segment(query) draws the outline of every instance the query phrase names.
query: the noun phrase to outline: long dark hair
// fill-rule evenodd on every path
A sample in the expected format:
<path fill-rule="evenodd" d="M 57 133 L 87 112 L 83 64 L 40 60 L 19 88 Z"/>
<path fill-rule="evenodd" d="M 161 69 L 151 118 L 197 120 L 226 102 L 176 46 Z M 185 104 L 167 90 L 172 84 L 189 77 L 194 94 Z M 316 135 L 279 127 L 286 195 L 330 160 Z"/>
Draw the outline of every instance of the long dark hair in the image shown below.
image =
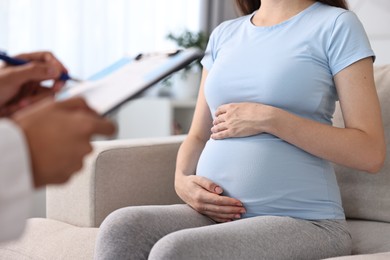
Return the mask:
<path fill-rule="evenodd" d="M 259 9 L 261 4 L 261 0 L 236 0 L 236 4 L 239 9 L 240 12 L 245 15 L 253 13 L 254 11 Z M 348 10 L 348 6 L 345 0 L 319 0 L 316 2 L 321 2 L 328 5 L 343 8 Z"/>

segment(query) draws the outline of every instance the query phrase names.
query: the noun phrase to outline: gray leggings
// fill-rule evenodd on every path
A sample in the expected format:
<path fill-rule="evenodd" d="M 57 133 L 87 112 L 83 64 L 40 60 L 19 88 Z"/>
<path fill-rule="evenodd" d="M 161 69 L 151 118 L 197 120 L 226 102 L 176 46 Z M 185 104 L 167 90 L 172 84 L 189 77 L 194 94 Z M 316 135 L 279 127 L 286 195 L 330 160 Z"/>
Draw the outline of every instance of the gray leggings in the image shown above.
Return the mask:
<path fill-rule="evenodd" d="M 351 238 L 346 226 L 346 222 L 342 220 L 328 220 L 312 221 L 296 219 L 288 217 L 262 216 L 239 220 L 227 223 L 217 224 L 207 217 L 200 214 L 187 205 L 172 205 L 170 206 L 144 206 L 123 208 L 112 213 L 105 219 L 100 228 L 95 251 L 95 259 L 110 259 L 114 260 L 130 259 L 134 260 L 141 259 L 187 260 L 194 259 L 250 259 L 301 260 L 308 259 L 312 260 L 351 254 Z"/>

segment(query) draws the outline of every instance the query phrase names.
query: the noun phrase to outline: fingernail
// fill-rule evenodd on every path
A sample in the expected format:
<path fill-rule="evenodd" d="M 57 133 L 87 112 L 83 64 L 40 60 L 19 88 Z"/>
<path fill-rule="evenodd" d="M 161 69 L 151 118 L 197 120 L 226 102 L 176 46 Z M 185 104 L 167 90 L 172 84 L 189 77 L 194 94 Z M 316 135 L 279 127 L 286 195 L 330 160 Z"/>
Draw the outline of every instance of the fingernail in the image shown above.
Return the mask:
<path fill-rule="evenodd" d="M 240 214 L 236 214 L 234 217 L 236 218 L 234 219 L 240 219 L 241 217 L 241 215 Z"/>
<path fill-rule="evenodd" d="M 219 194 L 223 192 L 222 187 L 221 189 L 218 185 L 215 189 L 215 192 Z"/>

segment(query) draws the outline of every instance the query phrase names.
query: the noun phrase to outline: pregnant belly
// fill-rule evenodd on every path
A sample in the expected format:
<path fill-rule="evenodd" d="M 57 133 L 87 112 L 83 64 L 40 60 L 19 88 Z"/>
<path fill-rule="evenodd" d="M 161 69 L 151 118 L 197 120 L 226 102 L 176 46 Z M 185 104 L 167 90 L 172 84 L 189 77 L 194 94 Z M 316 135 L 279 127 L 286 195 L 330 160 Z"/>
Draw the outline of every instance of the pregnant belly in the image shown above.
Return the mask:
<path fill-rule="evenodd" d="M 197 175 L 206 177 L 222 187 L 225 195 L 241 200 L 249 213 L 245 216 L 268 215 L 285 215 L 285 212 L 297 211 L 310 211 L 312 206 L 328 199 L 328 181 L 325 176 L 325 171 L 332 171 L 328 164 L 321 159 L 311 155 L 296 147 L 270 135 L 263 135 L 254 137 L 219 140 L 209 140 L 202 153 L 197 166 Z"/>

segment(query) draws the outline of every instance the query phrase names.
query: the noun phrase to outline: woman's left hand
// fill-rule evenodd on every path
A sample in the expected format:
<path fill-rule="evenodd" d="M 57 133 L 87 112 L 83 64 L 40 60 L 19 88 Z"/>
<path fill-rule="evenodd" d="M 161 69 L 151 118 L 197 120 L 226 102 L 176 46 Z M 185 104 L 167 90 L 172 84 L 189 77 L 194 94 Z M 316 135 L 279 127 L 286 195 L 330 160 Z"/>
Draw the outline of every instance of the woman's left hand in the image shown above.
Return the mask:
<path fill-rule="evenodd" d="M 215 140 L 236 137 L 244 137 L 264 133 L 270 118 L 270 106 L 265 105 L 258 103 L 232 103 L 220 106 L 215 113 L 215 117 L 211 131 L 212 133 L 211 138 Z"/>

